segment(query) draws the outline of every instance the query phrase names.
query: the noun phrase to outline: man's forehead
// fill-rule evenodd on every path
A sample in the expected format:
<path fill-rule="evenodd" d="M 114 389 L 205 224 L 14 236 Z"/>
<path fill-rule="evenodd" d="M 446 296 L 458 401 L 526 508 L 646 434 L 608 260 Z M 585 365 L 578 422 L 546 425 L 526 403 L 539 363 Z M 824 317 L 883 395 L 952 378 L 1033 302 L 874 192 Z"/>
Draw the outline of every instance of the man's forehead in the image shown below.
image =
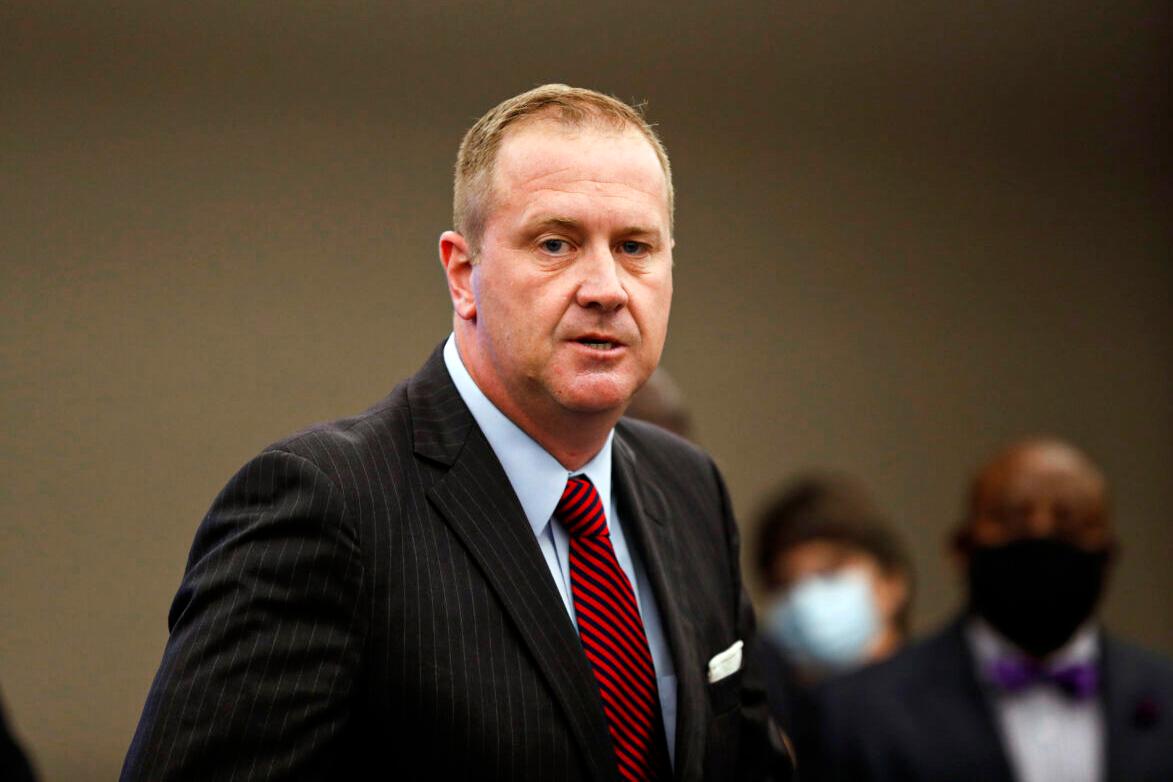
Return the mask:
<path fill-rule="evenodd" d="M 507 132 L 498 150 L 494 167 L 496 184 L 514 187 L 538 179 L 572 178 L 586 174 L 636 183 L 659 194 L 666 191 L 666 178 L 651 142 L 633 126 L 618 127 L 592 125 L 570 126 L 550 120 L 532 120 Z"/>
<path fill-rule="evenodd" d="M 631 135 L 647 141 L 641 132 L 631 123 L 618 123 L 600 119 L 588 119 L 573 123 L 562 120 L 551 114 L 539 114 L 514 123 L 503 132 L 499 148 L 524 143 L 543 138 L 555 141 L 560 140 L 571 141 L 589 136 L 616 138 Z"/>
<path fill-rule="evenodd" d="M 1097 468 L 1080 451 L 1061 443 L 1042 442 L 1026 444 L 1006 451 L 985 469 L 979 479 L 978 499 L 990 502 L 1040 499 L 1056 496 L 1102 502 L 1106 489 L 1105 480 Z"/>

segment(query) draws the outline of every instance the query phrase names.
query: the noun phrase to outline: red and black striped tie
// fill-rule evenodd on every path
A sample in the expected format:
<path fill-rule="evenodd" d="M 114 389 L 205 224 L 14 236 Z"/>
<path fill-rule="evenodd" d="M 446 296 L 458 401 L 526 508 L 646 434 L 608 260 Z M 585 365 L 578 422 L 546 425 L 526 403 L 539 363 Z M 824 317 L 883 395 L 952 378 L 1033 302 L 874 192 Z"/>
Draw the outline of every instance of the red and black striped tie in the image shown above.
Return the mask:
<path fill-rule="evenodd" d="M 650 780 L 670 778 L 654 667 L 632 585 L 616 559 L 599 494 L 587 476 L 571 476 L 555 511 L 555 517 L 570 534 L 571 589 L 581 643 L 594 674 L 610 729 L 621 778 L 629 780 Z"/>

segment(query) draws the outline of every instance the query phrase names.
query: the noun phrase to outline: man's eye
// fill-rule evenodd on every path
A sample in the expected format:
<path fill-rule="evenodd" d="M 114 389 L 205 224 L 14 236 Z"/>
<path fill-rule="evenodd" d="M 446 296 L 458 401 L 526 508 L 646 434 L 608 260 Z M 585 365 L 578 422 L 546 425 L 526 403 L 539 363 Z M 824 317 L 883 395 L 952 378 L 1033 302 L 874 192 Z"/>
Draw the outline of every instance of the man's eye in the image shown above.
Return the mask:
<path fill-rule="evenodd" d="M 628 240 L 620 243 L 619 248 L 622 253 L 629 255 L 637 255 L 644 254 L 648 251 L 648 247 L 645 243 L 632 240 Z"/>
<path fill-rule="evenodd" d="M 566 253 L 569 249 L 569 244 L 566 240 L 552 238 L 540 241 L 540 248 L 547 253 L 556 255 Z"/>

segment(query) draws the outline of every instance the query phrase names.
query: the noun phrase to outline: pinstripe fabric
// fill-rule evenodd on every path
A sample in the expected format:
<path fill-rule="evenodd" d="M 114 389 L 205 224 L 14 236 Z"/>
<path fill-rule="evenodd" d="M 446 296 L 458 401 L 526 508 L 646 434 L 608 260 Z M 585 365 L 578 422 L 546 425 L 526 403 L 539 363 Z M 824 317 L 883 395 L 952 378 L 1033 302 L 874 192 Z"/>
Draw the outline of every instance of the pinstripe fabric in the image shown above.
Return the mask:
<path fill-rule="evenodd" d="M 122 771 L 122 780 L 393 779 L 617 780 L 608 730 L 590 668 L 523 513 L 496 458 L 450 382 L 438 350 L 423 369 L 380 404 L 353 418 L 313 428 L 274 445 L 244 466 L 217 497 L 198 530 L 169 618 L 170 636 Z M 752 778 L 764 751 L 764 700 L 755 680 L 741 675 L 711 686 L 702 678 L 706 660 L 752 630 L 736 564 L 736 535 L 719 477 L 704 455 L 651 428 L 621 424 L 616 436 L 616 490 L 662 607 L 679 678 L 677 776 L 683 779 Z M 669 504 L 655 486 L 671 485 Z"/>

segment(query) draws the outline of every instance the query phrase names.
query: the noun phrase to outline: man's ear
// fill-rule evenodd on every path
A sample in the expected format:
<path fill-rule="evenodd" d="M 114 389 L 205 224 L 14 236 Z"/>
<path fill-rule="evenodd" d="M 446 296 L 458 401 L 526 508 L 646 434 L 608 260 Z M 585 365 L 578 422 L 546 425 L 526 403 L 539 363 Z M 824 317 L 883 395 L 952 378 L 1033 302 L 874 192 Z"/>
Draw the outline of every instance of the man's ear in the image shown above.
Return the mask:
<path fill-rule="evenodd" d="M 970 553 L 972 546 L 971 534 L 967 524 L 963 524 L 950 536 L 946 545 L 946 556 L 950 561 L 953 567 L 958 573 L 965 574 L 968 569 Z"/>
<path fill-rule="evenodd" d="M 476 316 L 476 305 L 472 282 L 473 263 L 468 241 L 460 234 L 450 229 L 442 233 L 439 242 L 440 259 L 444 269 L 455 313 L 464 320 L 474 320 Z"/>

